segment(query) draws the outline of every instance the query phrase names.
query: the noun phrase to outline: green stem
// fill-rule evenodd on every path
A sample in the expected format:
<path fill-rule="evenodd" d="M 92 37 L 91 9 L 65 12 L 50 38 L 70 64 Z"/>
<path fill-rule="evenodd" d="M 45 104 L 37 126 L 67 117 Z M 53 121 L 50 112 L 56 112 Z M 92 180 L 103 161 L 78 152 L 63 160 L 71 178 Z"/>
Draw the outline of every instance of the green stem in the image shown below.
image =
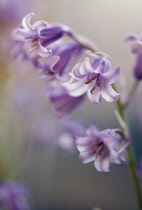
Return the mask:
<path fill-rule="evenodd" d="M 132 147 L 130 144 L 129 147 L 127 149 L 129 161 L 128 163 L 129 169 L 131 175 L 131 179 L 132 178 L 135 189 L 136 195 L 137 195 L 137 199 L 139 207 L 140 210 L 142 210 L 142 194 L 139 180 L 136 172 L 136 168 L 133 154 Z M 118 110 L 119 113 L 121 117 L 124 121 L 125 122 L 126 122 L 125 113 L 125 108 L 126 108 L 121 102 L 119 98 L 117 102 L 116 102 Z M 125 131 L 124 132 L 125 134 Z"/>

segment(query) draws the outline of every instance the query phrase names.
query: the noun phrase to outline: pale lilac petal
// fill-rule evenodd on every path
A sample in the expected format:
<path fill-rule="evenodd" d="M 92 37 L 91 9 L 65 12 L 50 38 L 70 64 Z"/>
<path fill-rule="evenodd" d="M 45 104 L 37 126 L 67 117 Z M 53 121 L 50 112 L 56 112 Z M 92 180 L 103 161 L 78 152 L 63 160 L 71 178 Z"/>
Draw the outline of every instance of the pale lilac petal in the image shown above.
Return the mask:
<path fill-rule="evenodd" d="M 84 164 L 94 161 L 96 157 L 96 154 L 92 154 L 92 155 L 87 151 L 88 152 L 84 152 L 80 153 L 79 157 Z"/>
<path fill-rule="evenodd" d="M 87 94 L 89 98 L 92 102 L 97 104 L 102 102 L 101 98 L 100 95 L 101 97 L 101 92 L 99 87 L 96 87 L 94 91 L 93 90 L 93 94 L 91 94 L 91 90 L 92 88 L 87 91 Z"/>
<path fill-rule="evenodd" d="M 139 41 L 134 42 L 131 47 L 131 52 L 134 54 L 136 54 L 140 52 L 141 50 L 142 52 L 142 40 L 137 40 Z"/>
<path fill-rule="evenodd" d="M 133 35 L 129 35 L 124 38 L 124 41 L 134 41 L 140 38 L 139 37 L 137 34 L 131 34 Z"/>
<path fill-rule="evenodd" d="M 120 72 L 120 68 L 118 67 L 114 69 L 105 73 L 101 74 L 105 80 L 108 80 L 106 81 L 110 84 L 114 83 L 118 76 L 119 76 Z"/>
<path fill-rule="evenodd" d="M 47 57 L 51 55 L 52 54 L 52 50 L 49 50 L 44 47 L 40 44 L 40 40 L 38 40 L 39 48 L 39 50 L 38 55 L 42 57 Z"/>
<path fill-rule="evenodd" d="M 23 18 L 22 23 L 23 27 L 26 29 L 33 30 L 33 28 L 30 23 L 31 19 L 35 14 L 33 13 L 31 13 L 27 15 Z"/>
<path fill-rule="evenodd" d="M 93 142 L 94 140 L 93 141 L 90 137 L 86 136 L 84 137 L 76 137 L 76 144 L 79 145 L 87 145 Z"/>
<path fill-rule="evenodd" d="M 86 131 L 86 134 L 89 136 L 96 136 L 99 132 L 99 130 L 98 130 L 95 122 L 93 122 L 93 124 L 92 122 Z"/>
<path fill-rule="evenodd" d="M 44 21 L 38 21 L 34 23 L 33 28 L 36 32 L 37 30 L 37 33 L 40 37 L 40 34 L 41 30 L 46 28 L 47 26 L 48 28 L 48 23 Z"/>
<path fill-rule="evenodd" d="M 123 164 L 127 161 L 125 159 L 121 154 L 114 150 L 111 150 L 111 152 L 110 157 L 113 163 L 119 164 Z"/>
<path fill-rule="evenodd" d="M 87 75 L 84 75 L 80 74 L 80 70 L 79 70 L 81 65 L 82 65 L 81 61 L 80 63 L 76 64 L 72 70 L 71 74 L 72 76 L 73 77 L 78 80 L 79 79 L 80 79 L 86 76 Z"/>
<path fill-rule="evenodd" d="M 80 67 L 79 71 L 81 75 L 85 75 L 89 73 L 93 73 L 93 70 L 91 65 L 90 62 L 89 58 L 86 58 Z"/>
<path fill-rule="evenodd" d="M 60 57 L 58 56 L 48 56 L 50 57 L 46 58 L 46 65 L 47 69 L 52 71 L 54 66 L 60 59 Z"/>
<path fill-rule="evenodd" d="M 108 173 L 110 170 L 109 157 L 105 157 L 105 158 L 99 155 L 98 154 L 94 162 L 94 165 L 98 171 L 105 173 Z"/>
<path fill-rule="evenodd" d="M 87 137 L 84 137 L 80 138 L 82 137 L 77 137 L 75 141 L 77 148 L 79 152 L 85 152 L 90 151 L 90 149 L 92 148 L 92 144 L 95 142 L 93 140 Z"/>
<path fill-rule="evenodd" d="M 101 94 L 104 99 L 109 102 L 113 102 L 116 101 L 119 95 L 118 93 L 114 91 L 112 87 L 108 84 L 104 83 L 101 90 Z"/>
<path fill-rule="evenodd" d="M 78 81 L 74 83 L 68 85 L 70 86 L 66 87 L 69 93 L 69 95 L 76 97 L 79 96 L 83 95 L 87 90 L 88 89 L 88 85 L 85 84 L 85 81 L 87 80 L 83 79 L 80 81 Z"/>

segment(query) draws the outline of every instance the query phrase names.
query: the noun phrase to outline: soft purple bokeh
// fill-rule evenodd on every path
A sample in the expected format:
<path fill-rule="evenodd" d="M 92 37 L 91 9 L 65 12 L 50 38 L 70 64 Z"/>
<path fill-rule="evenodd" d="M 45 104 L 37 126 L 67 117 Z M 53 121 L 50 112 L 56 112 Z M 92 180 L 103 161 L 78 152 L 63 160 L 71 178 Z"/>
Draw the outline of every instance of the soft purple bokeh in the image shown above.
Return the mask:
<path fill-rule="evenodd" d="M 76 135 L 83 135 L 84 133 L 84 128 L 81 122 L 62 118 L 61 120 L 53 118 L 54 117 L 48 116 L 45 119 L 45 117 L 40 119 L 40 120 L 35 122 L 31 131 L 31 141 L 33 145 L 37 146 L 38 150 L 40 148 L 44 148 L 47 146 L 51 145 L 54 147 L 60 148 L 70 153 L 76 151 L 75 138 Z"/>
<path fill-rule="evenodd" d="M 142 80 L 142 35 L 133 34 L 128 36 L 125 39 L 125 41 L 131 41 L 133 42 L 131 48 L 132 53 L 136 55 L 136 59 L 135 64 L 133 69 L 134 77 L 138 80 Z"/>
<path fill-rule="evenodd" d="M 28 193 L 27 189 L 24 184 L 18 182 L 7 180 L 0 183 L 0 205 L 3 205 L 1 206 L 5 208 L 3 209 L 16 210 L 28 210 L 30 209 L 29 206 L 27 199 L 28 195 Z"/>

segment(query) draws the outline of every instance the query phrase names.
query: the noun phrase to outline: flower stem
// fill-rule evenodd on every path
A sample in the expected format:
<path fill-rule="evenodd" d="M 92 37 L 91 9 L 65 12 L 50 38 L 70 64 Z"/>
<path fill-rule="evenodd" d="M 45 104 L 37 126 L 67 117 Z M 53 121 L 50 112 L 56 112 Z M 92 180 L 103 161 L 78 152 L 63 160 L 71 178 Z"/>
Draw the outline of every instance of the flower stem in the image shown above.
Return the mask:
<path fill-rule="evenodd" d="M 131 144 L 130 144 L 127 149 L 129 161 L 128 163 L 129 169 L 131 176 L 134 185 L 137 198 L 138 206 L 139 204 L 139 209 L 142 210 L 142 194 L 139 181 L 136 171 L 135 160 L 134 162 L 134 157 Z M 119 113 L 121 117 L 124 121 L 126 123 L 125 113 L 125 109 L 126 109 L 125 105 L 122 104 L 120 99 L 118 99 L 116 103 L 118 110 Z M 125 131 L 124 132 L 125 134 Z"/>

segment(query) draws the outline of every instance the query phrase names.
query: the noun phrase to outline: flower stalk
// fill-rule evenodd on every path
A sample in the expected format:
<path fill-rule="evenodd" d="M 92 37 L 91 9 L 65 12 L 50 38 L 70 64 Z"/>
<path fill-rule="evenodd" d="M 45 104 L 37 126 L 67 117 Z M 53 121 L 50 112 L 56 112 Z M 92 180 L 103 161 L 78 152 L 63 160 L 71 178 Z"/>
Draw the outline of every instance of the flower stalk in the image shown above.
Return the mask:
<path fill-rule="evenodd" d="M 130 143 L 127 149 L 128 156 L 129 160 L 128 165 L 131 176 L 134 186 L 136 194 L 137 200 L 138 206 L 139 204 L 139 209 L 142 210 L 142 195 L 139 179 L 137 175 L 135 163 L 134 156 L 132 148 L 132 146 Z M 120 98 L 116 101 L 117 108 L 120 115 L 122 119 L 125 123 L 127 123 L 126 120 L 125 114 L 126 106 L 122 104 Z M 124 137 L 126 141 L 127 139 L 127 138 L 125 134 L 124 128 L 122 127 L 123 132 L 124 130 Z"/>

